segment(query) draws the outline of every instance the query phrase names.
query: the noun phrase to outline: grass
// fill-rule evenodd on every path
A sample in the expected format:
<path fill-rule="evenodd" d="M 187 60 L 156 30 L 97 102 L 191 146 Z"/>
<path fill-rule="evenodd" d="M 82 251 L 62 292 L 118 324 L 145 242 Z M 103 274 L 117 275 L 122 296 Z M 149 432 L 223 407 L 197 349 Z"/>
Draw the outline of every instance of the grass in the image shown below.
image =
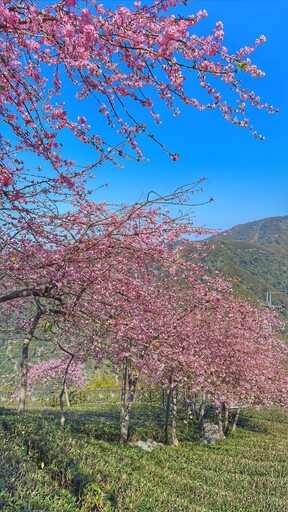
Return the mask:
<path fill-rule="evenodd" d="M 0 417 L 0 509 L 9 512 L 75 512 L 111 511 L 160 512 L 283 512 L 288 511 L 288 481 L 287 454 L 286 450 L 288 410 L 278 408 L 258 411 L 247 410 L 241 415 L 240 427 L 235 434 L 226 440 L 208 446 L 198 442 L 199 434 L 193 424 L 187 432 L 180 418 L 179 438 L 181 442 L 177 448 L 160 446 L 150 453 L 130 445 L 122 447 L 118 441 L 118 424 L 119 414 L 116 406 L 98 408 L 74 406 L 67 416 L 67 424 L 63 432 L 59 428 L 59 418 L 54 411 L 31 411 L 20 417 L 12 410 L 2 410 Z M 132 438 L 163 440 L 163 409 L 147 405 L 137 407 L 134 415 L 131 432 Z"/>

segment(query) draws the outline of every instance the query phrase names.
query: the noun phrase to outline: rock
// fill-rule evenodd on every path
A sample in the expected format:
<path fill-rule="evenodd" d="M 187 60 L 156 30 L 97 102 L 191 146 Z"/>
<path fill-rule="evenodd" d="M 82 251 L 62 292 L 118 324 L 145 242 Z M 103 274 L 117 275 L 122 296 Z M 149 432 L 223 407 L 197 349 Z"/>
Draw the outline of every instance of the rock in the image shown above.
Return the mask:
<path fill-rule="evenodd" d="M 140 448 L 146 451 L 150 452 L 154 450 L 157 446 L 163 446 L 163 444 L 161 443 L 157 443 L 156 441 L 149 439 L 145 442 L 140 440 L 136 442 L 134 442 L 128 443 L 132 446 L 135 446 Z"/>
<path fill-rule="evenodd" d="M 207 420 L 206 419 L 203 423 L 203 436 L 201 437 L 201 441 L 207 444 L 213 443 L 222 439 L 219 434 L 219 430 L 217 425 Z"/>

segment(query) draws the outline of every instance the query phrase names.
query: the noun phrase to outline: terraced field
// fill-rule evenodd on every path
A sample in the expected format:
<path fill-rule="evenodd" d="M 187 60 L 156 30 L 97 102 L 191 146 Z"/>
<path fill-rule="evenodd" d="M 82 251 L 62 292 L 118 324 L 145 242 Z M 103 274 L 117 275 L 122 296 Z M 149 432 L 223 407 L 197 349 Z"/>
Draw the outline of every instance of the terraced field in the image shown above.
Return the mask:
<path fill-rule="evenodd" d="M 238 431 L 225 441 L 207 445 L 197 442 L 198 432 L 193 424 L 186 430 L 179 421 L 181 442 L 177 448 L 158 446 L 151 454 L 131 445 L 121 446 L 118 442 L 117 411 L 114 406 L 107 409 L 96 410 L 92 406 L 88 411 L 76 406 L 68 415 L 67 425 L 63 431 L 59 430 L 59 419 L 53 411 L 31 411 L 20 417 L 12 410 L 2 410 L 0 425 L 1 454 L 0 459 L 0 509 L 9 512 L 16 511 L 59 512 L 89 511 L 182 512 L 288 512 L 288 488 L 287 437 L 288 409 L 276 409 L 243 412 Z M 162 441 L 163 411 L 158 408 L 144 408 L 139 406 L 135 413 L 132 428 L 132 439 L 154 437 L 157 441 Z"/>

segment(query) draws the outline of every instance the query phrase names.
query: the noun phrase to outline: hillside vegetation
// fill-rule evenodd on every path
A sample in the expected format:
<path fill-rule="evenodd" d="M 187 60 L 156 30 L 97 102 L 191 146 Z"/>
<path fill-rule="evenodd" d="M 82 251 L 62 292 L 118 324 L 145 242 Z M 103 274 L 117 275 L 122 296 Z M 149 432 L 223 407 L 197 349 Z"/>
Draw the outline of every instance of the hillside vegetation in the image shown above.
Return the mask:
<path fill-rule="evenodd" d="M 272 293 L 272 304 L 280 308 L 287 315 L 288 299 L 288 216 L 283 217 L 275 217 L 236 226 L 218 236 L 209 238 L 208 243 L 213 247 L 211 251 L 207 251 L 207 262 L 211 269 L 220 271 L 234 281 L 234 288 L 242 297 L 251 298 L 255 301 L 265 302 L 267 291 Z"/>
<path fill-rule="evenodd" d="M 272 217 L 243 224 L 237 225 L 219 235 L 218 238 L 224 238 L 230 240 L 240 240 L 263 245 L 273 245 L 288 249 L 288 216 L 284 216 L 282 217 Z"/>

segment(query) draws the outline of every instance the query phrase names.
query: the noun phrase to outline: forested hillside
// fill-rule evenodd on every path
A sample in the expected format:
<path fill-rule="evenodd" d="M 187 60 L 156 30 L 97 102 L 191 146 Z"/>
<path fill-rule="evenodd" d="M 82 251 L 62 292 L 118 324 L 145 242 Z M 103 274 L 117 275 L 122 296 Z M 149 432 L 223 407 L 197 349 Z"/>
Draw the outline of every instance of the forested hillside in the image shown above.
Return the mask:
<path fill-rule="evenodd" d="M 236 226 L 225 232 L 208 240 L 209 245 L 213 247 L 211 251 L 207 251 L 207 262 L 210 267 L 219 271 L 235 281 L 234 289 L 245 297 L 249 297 L 262 303 L 266 301 L 267 292 L 271 292 L 272 304 L 284 311 L 288 304 L 288 216 L 269 218 Z"/>
<path fill-rule="evenodd" d="M 264 245 L 271 245 L 280 246 L 288 250 L 288 215 L 281 217 L 273 217 L 234 226 L 234 227 L 224 232 L 216 237 L 218 238 L 235 241 L 236 240 L 249 242 Z"/>

